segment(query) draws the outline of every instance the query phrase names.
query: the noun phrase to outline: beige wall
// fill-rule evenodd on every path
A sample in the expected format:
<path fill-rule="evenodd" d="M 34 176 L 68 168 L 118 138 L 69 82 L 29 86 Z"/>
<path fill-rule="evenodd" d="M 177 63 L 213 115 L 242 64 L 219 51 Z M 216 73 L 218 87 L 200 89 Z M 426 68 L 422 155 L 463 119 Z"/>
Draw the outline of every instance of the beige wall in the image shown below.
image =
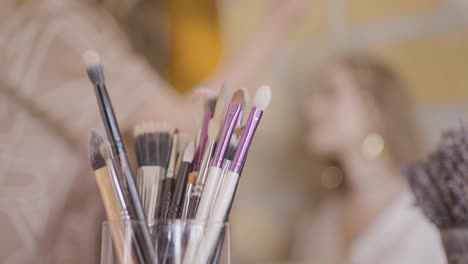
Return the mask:
<path fill-rule="evenodd" d="M 270 258 L 282 258 L 286 253 L 283 249 L 288 247 L 288 236 L 293 230 L 293 219 L 305 208 L 312 208 L 322 190 L 316 180 L 316 173 L 310 160 L 305 157 L 299 139 L 301 120 L 299 116 L 301 98 L 310 90 L 309 73 L 325 58 L 334 52 L 353 51 L 372 53 L 390 63 L 409 85 L 416 100 L 418 122 L 422 127 L 428 142 L 435 142 L 442 128 L 456 125 L 458 116 L 468 112 L 463 104 L 468 98 L 468 4 L 457 0 L 311 0 L 303 21 L 292 30 L 284 46 L 272 59 L 271 67 L 265 70 L 258 83 L 267 81 L 273 85 L 274 99 L 259 132 L 262 136 L 256 143 L 245 171 L 233 219 L 234 233 L 234 251 L 241 256 L 241 263 L 265 261 Z M 264 17 L 268 1 L 257 0 L 249 1 L 223 0 L 220 4 L 225 51 L 225 57 L 233 56 L 254 34 Z"/>
<path fill-rule="evenodd" d="M 310 72 L 333 52 L 355 51 L 372 53 L 390 63 L 408 83 L 418 105 L 418 119 L 429 142 L 436 140 L 442 128 L 454 125 L 459 115 L 468 112 L 464 104 L 468 97 L 468 10 L 468 0 L 310 0 L 302 21 L 291 30 L 280 50 L 273 55 L 271 63 L 251 86 L 266 82 L 272 85 L 274 92 L 271 106 L 265 115 L 243 176 L 232 219 L 233 227 L 233 248 L 236 258 L 234 263 L 271 263 L 273 259 L 280 259 L 286 257 L 291 235 L 294 231 L 294 218 L 307 208 L 312 208 L 323 190 L 317 182 L 313 161 L 307 157 L 301 143 L 301 129 L 300 106 L 302 99 L 311 89 Z M 235 56 L 256 33 L 268 13 L 272 0 L 218 0 L 224 59 Z"/>

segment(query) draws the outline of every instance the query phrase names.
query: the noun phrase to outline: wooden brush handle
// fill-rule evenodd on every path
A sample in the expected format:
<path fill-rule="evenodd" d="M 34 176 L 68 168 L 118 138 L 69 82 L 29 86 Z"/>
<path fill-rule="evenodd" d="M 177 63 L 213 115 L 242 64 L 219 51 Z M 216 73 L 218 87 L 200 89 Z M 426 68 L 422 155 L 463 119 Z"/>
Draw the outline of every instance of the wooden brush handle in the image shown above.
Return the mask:
<path fill-rule="evenodd" d="M 95 172 L 96 178 L 97 183 L 101 197 L 106 213 L 107 218 L 109 222 L 110 229 L 116 252 L 117 250 L 117 255 L 121 263 L 127 264 L 131 264 L 136 263 L 134 255 L 126 256 L 125 253 L 130 251 L 124 249 L 125 244 L 124 229 L 123 223 L 121 217 L 121 211 L 120 207 L 117 202 L 116 197 L 112 185 L 111 180 L 108 174 L 106 167 L 103 168 Z"/>

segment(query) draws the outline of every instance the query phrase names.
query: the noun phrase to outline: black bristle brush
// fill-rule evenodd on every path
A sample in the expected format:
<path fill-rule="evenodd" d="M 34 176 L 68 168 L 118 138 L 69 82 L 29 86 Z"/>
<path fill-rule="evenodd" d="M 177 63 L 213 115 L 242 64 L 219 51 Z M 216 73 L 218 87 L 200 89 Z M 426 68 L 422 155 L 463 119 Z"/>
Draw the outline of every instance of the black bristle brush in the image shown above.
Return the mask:
<path fill-rule="evenodd" d="M 195 146 L 193 141 L 186 148 L 183 154 L 181 162 L 178 171 L 175 185 L 173 198 L 171 201 L 168 217 L 169 219 L 173 219 L 180 218 L 182 213 L 182 209 L 183 205 L 185 192 L 188 179 L 188 175 L 190 171 L 195 154 Z"/>

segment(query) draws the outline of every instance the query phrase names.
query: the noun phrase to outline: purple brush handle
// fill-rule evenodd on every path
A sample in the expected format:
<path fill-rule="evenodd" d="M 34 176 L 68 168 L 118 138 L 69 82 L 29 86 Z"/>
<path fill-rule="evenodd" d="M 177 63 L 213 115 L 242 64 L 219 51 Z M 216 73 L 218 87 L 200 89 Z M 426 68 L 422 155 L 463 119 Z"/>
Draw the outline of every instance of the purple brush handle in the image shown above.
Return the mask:
<path fill-rule="evenodd" d="M 238 146 L 234 157 L 229 170 L 236 173 L 240 174 L 241 171 L 244 164 L 252 141 L 256 130 L 263 114 L 263 110 L 257 107 L 253 107 L 248 118 L 247 123 L 243 132 Z"/>
<path fill-rule="evenodd" d="M 200 140 L 198 149 L 196 153 L 196 157 L 193 163 L 194 165 L 193 171 L 198 172 L 200 168 L 202 158 L 206 144 L 207 140 L 208 128 L 209 122 L 213 115 L 213 113 L 209 111 L 205 113 L 205 117 L 204 117 L 202 130 L 200 136 Z"/>
<path fill-rule="evenodd" d="M 211 165 L 215 167 L 221 168 L 224 160 L 224 156 L 228 148 L 232 134 L 239 118 L 239 115 L 241 111 L 241 104 L 237 103 L 230 103 L 226 116 L 221 135 L 216 148 Z"/>

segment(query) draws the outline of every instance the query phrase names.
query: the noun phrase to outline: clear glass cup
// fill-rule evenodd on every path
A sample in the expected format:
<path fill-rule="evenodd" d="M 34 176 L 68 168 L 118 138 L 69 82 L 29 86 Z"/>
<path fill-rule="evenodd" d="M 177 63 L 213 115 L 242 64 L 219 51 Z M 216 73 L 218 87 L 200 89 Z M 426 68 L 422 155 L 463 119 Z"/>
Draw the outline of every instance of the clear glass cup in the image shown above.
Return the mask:
<path fill-rule="evenodd" d="M 211 223 L 192 221 L 171 220 L 171 221 L 158 222 L 151 226 L 149 228 L 154 247 L 153 251 L 155 258 L 152 263 L 161 264 L 206 264 L 210 263 L 231 264 L 230 226 L 229 223 Z M 135 246 L 135 242 L 134 229 L 140 224 L 136 221 L 117 222 L 104 222 L 102 228 L 101 255 L 101 264 L 134 264 L 139 263 Z"/>

